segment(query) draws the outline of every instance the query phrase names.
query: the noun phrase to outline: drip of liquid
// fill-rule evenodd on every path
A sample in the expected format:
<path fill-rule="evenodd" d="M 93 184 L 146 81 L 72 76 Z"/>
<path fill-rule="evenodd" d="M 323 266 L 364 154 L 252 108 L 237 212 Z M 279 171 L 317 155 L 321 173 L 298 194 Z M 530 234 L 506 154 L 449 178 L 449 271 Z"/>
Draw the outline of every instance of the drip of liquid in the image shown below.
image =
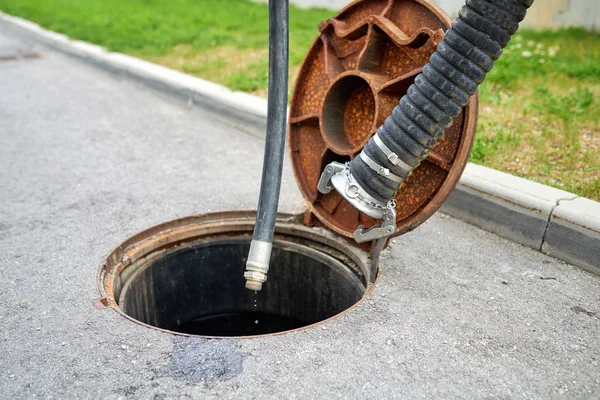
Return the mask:
<path fill-rule="evenodd" d="M 257 298 L 256 298 L 258 294 L 258 291 L 254 291 L 255 297 L 254 302 L 254 306 L 256 309 L 258 305 L 257 304 Z M 257 325 L 259 323 L 258 319 L 253 322 Z"/>

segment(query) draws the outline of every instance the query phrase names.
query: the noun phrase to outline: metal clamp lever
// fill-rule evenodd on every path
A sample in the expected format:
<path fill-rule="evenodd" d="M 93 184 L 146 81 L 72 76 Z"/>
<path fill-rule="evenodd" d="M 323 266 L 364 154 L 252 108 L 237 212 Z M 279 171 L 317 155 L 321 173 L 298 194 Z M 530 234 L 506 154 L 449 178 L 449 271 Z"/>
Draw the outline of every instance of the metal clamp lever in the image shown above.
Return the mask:
<path fill-rule="evenodd" d="M 357 243 L 362 243 L 380 239 L 390 236 L 396 231 L 396 212 L 394 207 L 388 207 L 383 214 L 383 222 L 379 225 L 377 225 L 367 230 L 366 231 L 364 225 L 359 226 L 354 233 L 354 238 Z"/>
<path fill-rule="evenodd" d="M 336 162 L 331 162 L 333 163 L 328 164 L 324 170 L 319 180 L 318 185 L 318 189 L 320 193 L 326 194 L 330 192 L 333 188 L 331 184 L 331 177 L 337 173 L 343 172 L 346 168 L 344 164 Z"/>

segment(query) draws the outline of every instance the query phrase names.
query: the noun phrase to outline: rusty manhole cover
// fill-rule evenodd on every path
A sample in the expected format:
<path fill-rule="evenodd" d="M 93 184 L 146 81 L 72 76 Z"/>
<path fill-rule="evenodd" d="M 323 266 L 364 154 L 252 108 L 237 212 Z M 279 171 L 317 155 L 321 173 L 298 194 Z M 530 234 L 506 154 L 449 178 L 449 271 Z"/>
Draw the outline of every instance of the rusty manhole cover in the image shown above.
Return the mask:
<path fill-rule="evenodd" d="M 378 222 L 361 213 L 349 204 L 335 191 L 325 195 L 318 192 L 317 184 L 324 167 L 332 161 L 348 162 L 359 153 L 369 139 L 383 123 L 425 65 L 450 26 L 451 19 L 435 6 L 423 0 L 360 0 L 351 4 L 332 18 L 322 23 L 319 28 L 321 33 L 312 46 L 300 70 L 291 104 L 289 140 L 294 171 L 301 190 L 309 206 L 304 221 L 306 225 L 324 225 L 339 234 L 351 238 L 358 225 L 373 226 Z M 466 164 L 474 138 L 477 110 L 477 96 L 473 96 L 470 103 L 425 160 L 406 181 L 397 195 L 397 230 L 395 236 L 415 228 L 433 214 L 443 203 L 457 183 Z"/>

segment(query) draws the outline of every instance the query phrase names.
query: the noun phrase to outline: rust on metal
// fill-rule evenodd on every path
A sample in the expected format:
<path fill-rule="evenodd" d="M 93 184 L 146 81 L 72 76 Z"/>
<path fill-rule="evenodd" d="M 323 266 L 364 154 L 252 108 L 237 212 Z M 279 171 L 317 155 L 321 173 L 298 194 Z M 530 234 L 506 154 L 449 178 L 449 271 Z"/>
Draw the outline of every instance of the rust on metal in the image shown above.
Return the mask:
<path fill-rule="evenodd" d="M 320 33 L 308 53 L 300 70 L 291 103 L 289 137 L 294 173 L 308 205 L 303 221 L 307 226 L 324 226 L 343 236 L 351 237 L 358 225 L 374 226 L 377 221 L 359 212 L 334 191 L 324 196 L 317 191 L 317 184 L 324 167 L 332 161 L 345 162 L 354 158 L 389 115 L 427 62 L 451 24 L 451 19 L 438 8 L 425 0 L 358 0 L 349 5 L 332 18 L 319 24 Z M 427 158 L 406 181 L 397 195 L 397 229 L 395 236 L 414 229 L 428 218 L 441 206 L 457 183 L 467 162 L 474 137 L 477 115 L 477 95 L 475 95 Z"/>
<path fill-rule="evenodd" d="M 108 307 L 108 299 L 105 297 L 100 297 L 100 298 L 93 300 L 92 304 L 94 308 L 95 308 L 98 310 L 102 310 Z"/>

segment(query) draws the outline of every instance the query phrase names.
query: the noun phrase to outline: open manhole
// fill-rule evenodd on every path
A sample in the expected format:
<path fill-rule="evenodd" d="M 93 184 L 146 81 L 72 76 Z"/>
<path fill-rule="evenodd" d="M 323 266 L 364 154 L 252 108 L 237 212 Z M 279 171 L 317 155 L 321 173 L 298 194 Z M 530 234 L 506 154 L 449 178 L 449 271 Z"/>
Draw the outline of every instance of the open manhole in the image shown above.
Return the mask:
<path fill-rule="evenodd" d="M 256 216 L 255 212 L 232 212 L 198 215 L 162 224 L 135 235 L 116 248 L 102 264 L 98 280 L 101 296 L 95 303 L 96 308 L 111 307 L 127 318 L 150 327 L 174 333 L 210 336 L 252 336 L 285 332 L 318 323 L 341 314 L 359 302 L 372 287 L 375 280 L 379 254 L 385 242 L 357 244 L 353 239 L 357 226 L 373 227 L 378 221 L 360 212 L 335 191 L 321 193 L 317 189 L 322 170 L 332 161 L 347 162 L 355 156 L 390 114 L 422 69 L 451 25 L 451 19 L 425 0 L 384 1 L 376 0 L 356 0 L 320 26 L 320 32 L 301 67 L 290 106 L 288 139 L 295 178 L 308 205 L 302 216 L 280 215 L 277 220 L 275 242 L 267 281 L 259 294 L 246 290 L 243 272 Z M 474 137 L 477 118 L 477 95 L 473 98 L 428 156 L 405 182 L 396 196 L 396 230 L 391 237 L 413 230 L 438 210 L 456 185 L 467 162 Z"/>
<path fill-rule="evenodd" d="M 326 230 L 305 228 L 294 216 L 281 216 L 278 221 L 268 280 L 259 293 L 245 289 L 244 273 L 255 213 L 236 212 L 223 214 L 198 216 L 163 224 L 135 236 L 116 249 L 107 259 L 100 270 L 99 281 L 103 304 L 112 306 L 127 317 L 148 326 L 176 333 L 216 337 L 233 337 L 254 336 L 284 332 L 312 325 L 336 316 L 358 303 L 367 291 L 370 274 L 370 261 L 367 254 Z"/>

